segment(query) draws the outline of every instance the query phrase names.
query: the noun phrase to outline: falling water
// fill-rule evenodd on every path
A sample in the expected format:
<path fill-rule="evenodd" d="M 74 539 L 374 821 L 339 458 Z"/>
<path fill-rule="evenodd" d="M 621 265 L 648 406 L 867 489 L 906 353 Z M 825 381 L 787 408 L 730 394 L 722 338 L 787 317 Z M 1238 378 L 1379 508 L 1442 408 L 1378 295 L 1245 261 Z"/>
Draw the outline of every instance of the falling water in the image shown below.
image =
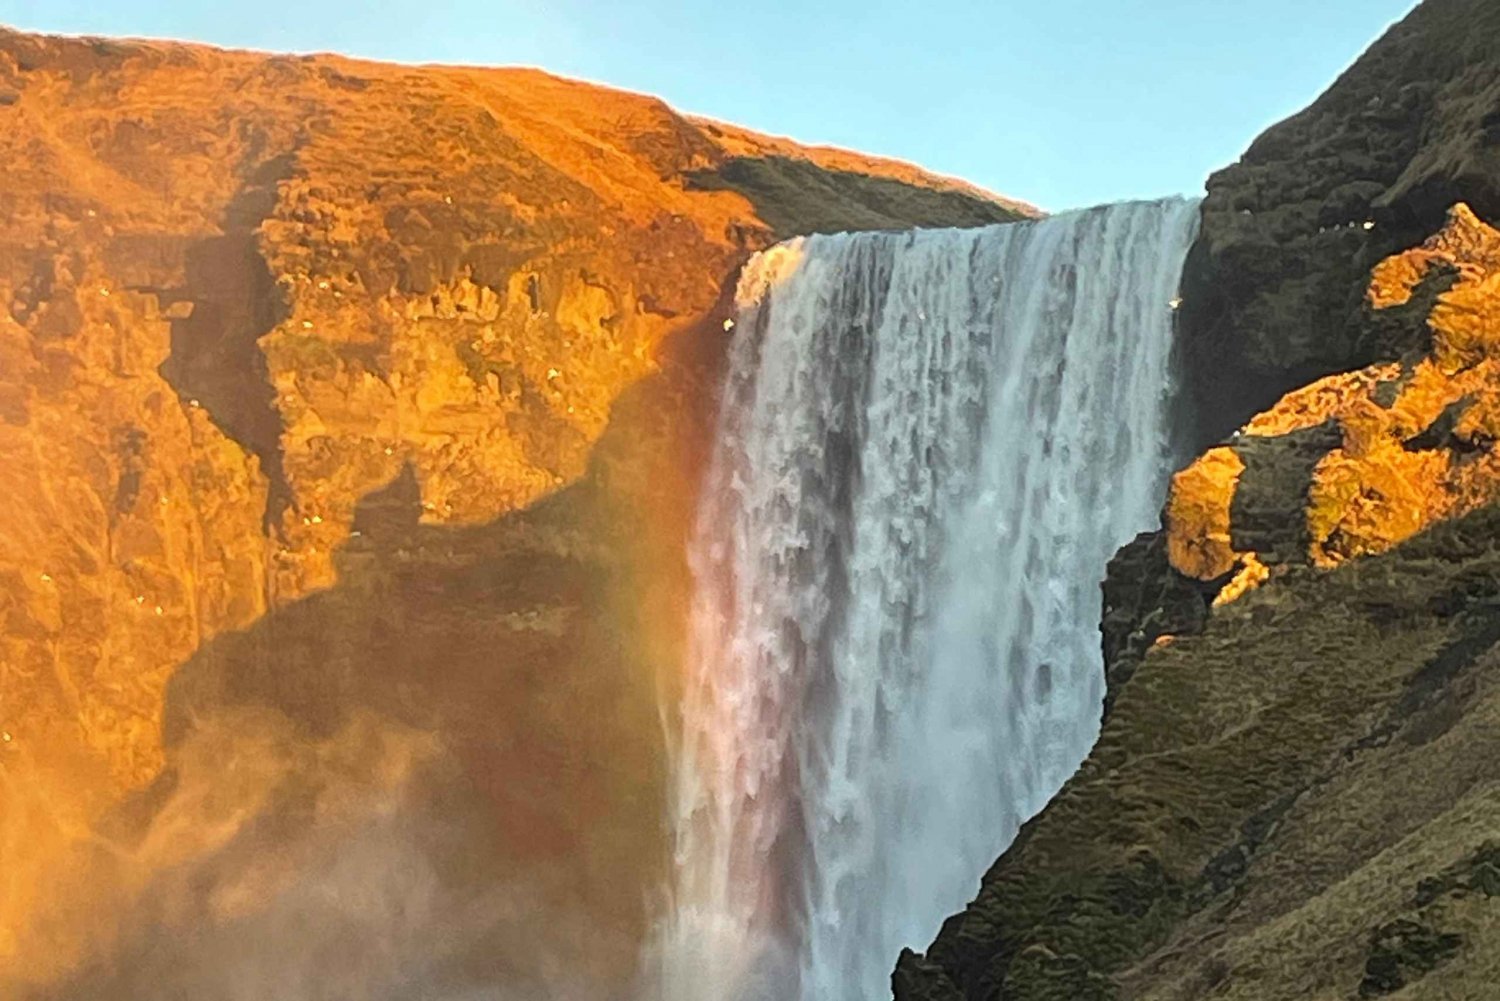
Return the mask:
<path fill-rule="evenodd" d="M 655 945 L 657 991 L 669 1001 L 865 1001 L 889 995 L 888 973 L 901 946 L 921 947 L 974 894 L 980 874 L 1074 771 L 1096 739 L 1102 695 L 1099 579 L 1113 550 L 1152 523 L 1166 475 L 1171 305 L 1198 214 L 1194 201 L 1125 204 L 990 229 L 817 236 L 790 242 L 759 256 L 744 272 L 718 438 L 691 553 L 697 585 L 686 679 L 672 761 L 676 875 Z"/>

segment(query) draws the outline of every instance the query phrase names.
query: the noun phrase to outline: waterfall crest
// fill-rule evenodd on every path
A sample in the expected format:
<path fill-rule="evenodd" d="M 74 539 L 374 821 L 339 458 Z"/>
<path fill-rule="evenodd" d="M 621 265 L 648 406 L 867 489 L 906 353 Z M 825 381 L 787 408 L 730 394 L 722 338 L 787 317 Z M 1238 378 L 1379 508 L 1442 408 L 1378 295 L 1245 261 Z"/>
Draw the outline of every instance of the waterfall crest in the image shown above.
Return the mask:
<path fill-rule="evenodd" d="M 889 995 L 889 972 L 901 947 L 925 945 L 943 918 L 969 901 L 984 870 L 1075 770 L 1096 738 L 1102 697 L 1099 579 L 1114 549 L 1153 523 L 1167 473 L 1172 302 L 1197 219 L 1197 202 L 1178 199 L 1119 205 L 990 229 L 813 236 L 762 253 L 746 267 L 713 459 L 690 552 L 696 587 L 680 717 L 670 722 L 675 876 L 654 947 L 656 988 L 666 1001 L 864 1001 Z"/>

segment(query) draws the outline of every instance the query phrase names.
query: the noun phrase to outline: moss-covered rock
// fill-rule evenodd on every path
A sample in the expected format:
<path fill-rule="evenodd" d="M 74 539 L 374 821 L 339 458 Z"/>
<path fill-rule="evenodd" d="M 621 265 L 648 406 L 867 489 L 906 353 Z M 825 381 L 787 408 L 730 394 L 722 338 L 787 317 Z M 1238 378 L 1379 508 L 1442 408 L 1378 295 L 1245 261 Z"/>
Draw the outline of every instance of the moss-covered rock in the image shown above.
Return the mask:
<path fill-rule="evenodd" d="M 1462 936 L 1437 931 L 1427 926 L 1404 919 L 1384 924 L 1371 933 L 1369 956 L 1365 965 L 1365 974 L 1358 991 L 1360 998 L 1380 997 L 1397 992 L 1429 972 L 1456 953 L 1463 944 Z"/>

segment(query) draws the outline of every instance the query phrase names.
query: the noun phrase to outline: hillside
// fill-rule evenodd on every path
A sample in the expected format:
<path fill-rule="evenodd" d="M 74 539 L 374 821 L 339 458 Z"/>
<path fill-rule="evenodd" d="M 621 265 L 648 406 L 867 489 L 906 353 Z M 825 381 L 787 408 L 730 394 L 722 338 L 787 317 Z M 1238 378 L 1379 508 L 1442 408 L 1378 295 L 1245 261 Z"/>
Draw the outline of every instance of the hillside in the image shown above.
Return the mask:
<path fill-rule="evenodd" d="M 789 234 L 825 229 L 993 223 L 1034 211 L 902 164 L 790 143 L 679 115 L 658 101 L 527 71 L 419 67 L 0 32 L 0 457 L 8 486 L 0 549 L 0 994 L 138 998 L 149 989 L 223 993 L 223 978 L 276 976 L 260 996 L 284 996 L 310 975 L 366 993 L 400 973 L 460 991 L 471 980 L 618 986 L 635 962 L 648 894 L 665 860 L 658 686 L 673 682 L 686 582 L 682 550 L 721 351 L 727 287 L 747 254 Z M 583 950 L 559 956 L 535 948 L 544 935 Z"/>

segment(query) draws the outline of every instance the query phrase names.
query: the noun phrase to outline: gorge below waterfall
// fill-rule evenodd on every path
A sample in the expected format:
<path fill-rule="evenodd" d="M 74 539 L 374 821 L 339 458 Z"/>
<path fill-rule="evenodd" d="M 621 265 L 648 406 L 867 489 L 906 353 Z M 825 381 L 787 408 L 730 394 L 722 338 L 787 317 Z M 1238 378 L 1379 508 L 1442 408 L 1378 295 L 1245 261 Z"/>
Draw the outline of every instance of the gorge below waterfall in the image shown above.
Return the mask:
<path fill-rule="evenodd" d="M 835 1001 L 884 996 L 893 957 L 904 946 L 929 941 L 941 920 L 971 897 L 981 872 L 1074 771 L 1097 736 L 1103 688 L 1098 631 L 1102 569 L 1117 547 L 1153 522 L 1169 474 L 1172 320 L 1181 268 L 1198 223 L 1195 200 L 1119 204 L 1038 221 L 970 230 L 926 230 L 799 238 L 760 254 L 744 270 L 715 447 L 690 555 L 696 582 L 685 684 L 672 754 L 675 875 L 653 950 L 661 995 L 671 1001 L 713 999 Z"/>

